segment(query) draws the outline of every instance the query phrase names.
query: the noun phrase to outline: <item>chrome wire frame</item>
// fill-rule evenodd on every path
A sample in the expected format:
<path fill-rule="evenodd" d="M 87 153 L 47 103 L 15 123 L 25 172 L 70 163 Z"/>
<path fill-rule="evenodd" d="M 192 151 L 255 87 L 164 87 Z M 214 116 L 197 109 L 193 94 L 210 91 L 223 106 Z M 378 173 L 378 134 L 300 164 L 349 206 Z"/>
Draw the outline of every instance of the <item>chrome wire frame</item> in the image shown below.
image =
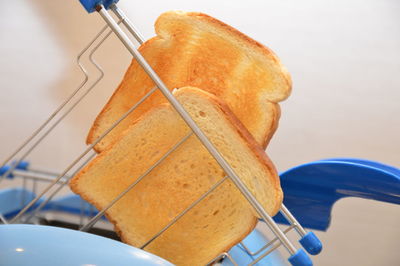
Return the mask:
<path fill-rule="evenodd" d="M 12 163 L 10 168 L 0 177 L 0 182 L 15 171 L 20 162 L 22 162 L 48 135 L 89 93 L 100 81 L 104 76 L 104 72 L 100 65 L 94 60 L 93 56 L 94 54 L 105 40 L 111 35 L 112 31 L 110 30 L 106 31 L 108 27 L 107 25 L 102 28 L 83 50 L 77 55 L 77 65 L 84 74 L 84 79 L 78 87 L 73 92 L 46 120 L 38 129 L 34 131 L 30 137 L 25 141 L 3 162 L 2 167 L 8 163 L 13 159 L 25 148 L 32 144 L 27 150 Z M 10 221 L 5 220 L 5 223 L 13 223 L 17 222 L 19 218 L 56 184 L 59 184 L 62 179 L 66 177 L 67 172 L 73 168 L 91 149 L 86 149 L 84 153 L 76 160 L 61 174 L 51 181 L 51 183 L 48 187 L 26 206 Z M 82 62 L 82 57 L 90 51 L 89 56 L 89 61 L 93 64 L 100 74 L 93 82 L 90 86 L 88 86 L 89 74 Z M 82 90 L 83 87 L 88 87 L 82 94 L 78 97 L 78 92 Z M 34 139 L 39 136 L 40 133 L 44 133 L 36 140 Z M 68 182 L 62 182 L 63 187 Z M 105 34 L 105 36 L 100 39 L 100 37 Z M 49 196 L 48 201 L 52 198 Z M 56 191 L 60 191 L 61 187 Z M 118 24 L 122 22 L 119 20 Z M 47 126 L 49 129 L 45 130 Z M 51 195 L 54 196 L 56 192 Z M 55 118 L 59 115 L 58 119 Z"/>

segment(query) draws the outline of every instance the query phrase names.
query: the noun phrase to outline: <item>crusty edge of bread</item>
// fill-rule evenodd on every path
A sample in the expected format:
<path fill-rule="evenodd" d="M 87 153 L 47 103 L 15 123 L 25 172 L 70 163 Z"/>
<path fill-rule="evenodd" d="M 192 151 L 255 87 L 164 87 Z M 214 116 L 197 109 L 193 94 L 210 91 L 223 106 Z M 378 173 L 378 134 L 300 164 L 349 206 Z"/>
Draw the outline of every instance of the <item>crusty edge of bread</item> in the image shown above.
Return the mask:
<path fill-rule="evenodd" d="M 270 141 L 278 128 L 280 119 L 281 113 L 280 105 L 277 103 L 273 103 L 275 108 L 274 107 L 273 121 L 271 124 L 271 126 L 268 131 L 269 132 L 265 132 L 262 144 L 261 144 L 264 150 L 266 149 Z"/>

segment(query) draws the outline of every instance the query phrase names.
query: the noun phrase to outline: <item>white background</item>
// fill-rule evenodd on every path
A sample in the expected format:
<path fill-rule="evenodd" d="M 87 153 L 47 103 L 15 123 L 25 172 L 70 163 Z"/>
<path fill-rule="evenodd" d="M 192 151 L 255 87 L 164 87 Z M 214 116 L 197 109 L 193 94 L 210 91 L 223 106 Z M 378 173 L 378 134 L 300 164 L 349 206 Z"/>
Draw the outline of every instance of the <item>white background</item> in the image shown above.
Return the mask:
<path fill-rule="evenodd" d="M 400 2 L 395 0 L 275 1 L 236 0 L 224 1 L 136 1 L 122 0 L 120 5 L 147 39 L 153 36 L 153 23 L 159 14 L 168 10 L 200 11 L 218 18 L 268 46 L 275 51 L 292 75 L 294 87 L 291 97 L 281 105 L 282 111 L 280 126 L 267 151 L 279 170 L 283 171 L 298 164 L 329 157 L 357 157 L 375 160 L 399 167 L 400 131 Z M 37 127 L 80 82 L 83 78 L 75 64 L 75 57 L 103 23 L 97 14 L 87 15 L 77 1 L 47 0 L 15 0 L 1 6 L 0 11 L 0 101 L 1 142 L 0 155 L 1 161 Z M 400 235 L 400 210 L 397 206 L 358 199 L 345 199 L 336 204 L 333 210 L 332 224 L 327 233 L 318 233 L 325 245 L 323 253 L 314 259 L 317 265 L 400 265 L 398 250 Z M 131 58 L 119 43 L 113 37 L 95 57 L 106 71 L 106 78 L 54 133 L 31 155 L 30 160 L 36 167 L 60 171 L 68 165 L 84 148 L 85 135 L 93 119 L 120 80 Z"/>

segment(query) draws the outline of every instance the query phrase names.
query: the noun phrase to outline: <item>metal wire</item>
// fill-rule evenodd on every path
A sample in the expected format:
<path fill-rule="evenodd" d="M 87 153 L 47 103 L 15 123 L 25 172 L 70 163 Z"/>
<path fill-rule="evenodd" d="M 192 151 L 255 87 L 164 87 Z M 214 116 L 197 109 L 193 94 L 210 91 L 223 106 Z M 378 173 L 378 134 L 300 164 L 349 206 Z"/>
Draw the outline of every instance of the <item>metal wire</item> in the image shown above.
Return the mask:
<path fill-rule="evenodd" d="M 0 221 L 4 224 L 8 224 L 8 223 L 4 216 L 0 213 Z"/>
<path fill-rule="evenodd" d="M 122 10 L 118 8 L 116 4 L 112 4 L 110 7 L 111 9 L 114 13 L 122 22 L 126 27 L 128 30 L 134 37 L 139 43 L 139 44 L 143 44 L 145 41 L 144 37 L 141 34 L 127 18 L 123 11 Z"/>
<path fill-rule="evenodd" d="M 84 74 L 84 79 L 75 91 L 54 111 L 38 129 L 33 132 L 31 136 L 30 136 L 8 157 L 5 160 L 0 167 L 4 167 L 8 163 L 24 148 L 48 125 L 55 117 L 74 97 L 85 85 L 89 79 L 88 73 L 86 69 L 81 62 L 81 59 L 83 55 L 96 41 L 104 32 L 108 27 L 106 24 L 100 31 L 78 55 L 77 58 L 77 63 L 79 67 Z M 11 166 L 11 168 L 0 177 L 0 183 L 4 178 L 6 176 L 12 172 L 23 159 L 20 158 L 17 163 Z M 39 142 L 43 139 L 42 138 Z"/>
<path fill-rule="evenodd" d="M 239 266 L 229 253 L 225 252 L 221 254 L 216 257 L 205 265 L 210 266 L 214 263 L 221 259 L 227 258 L 231 261 L 234 266 Z"/>
<path fill-rule="evenodd" d="M 98 49 L 111 34 L 112 32 L 110 29 L 106 34 L 98 43 L 92 50 L 89 55 L 89 61 L 97 68 L 100 73 L 100 75 L 95 81 L 78 99 L 46 132 L 19 160 L 15 165 L 18 165 L 49 133 L 78 105 L 83 99 L 100 81 L 104 76 L 104 72 L 101 66 L 97 63 L 93 57 L 94 54 Z M 51 194 L 52 195 L 45 200 L 47 201 L 42 202 L 36 210 L 38 211 L 45 206 L 68 181 L 70 177 L 67 177 L 65 181 L 60 180 L 53 185 L 60 182 L 63 184 L 55 192 Z M 103 34 L 107 27 L 104 27 L 96 36 L 94 40 L 84 49 L 84 52 Z M 87 77 L 87 72 L 83 66 L 80 62 L 80 58 L 83 53 L 82 51 L 78 58 L 78 64 L 82 70 Z M 79 169 L 83 167 L 87 163 L 85 162 Z M 11 173 L 12 169 L 9 170 Z M 41 179 L 44 180 L 43 176 Z M 118 24 L 122 22 L 119 21 Z M 30 219 L 33 215 L 29 217 Z M 50 180 L 53 181 L 54 179 Z"/>
<path fill-rule="evenodd" d="M 275 238 L 270 241 L 258 250 L 255 252 L 250 251 L 246 245 L 242 242 L 240 242 L 240 244 L 246 252 L 247 253 L 251 256 L 255 256 L 257 255 L 270 246 L 275 242 L 279 240 L 276 236 Z M 286 234 L 296 226 L 294 225 L 292 225 L 283 231 Z"/>
<path fill-rule="evenodd" d="M 54 180 L 54 176 L 52 177 L 50 176 L 37 174 L 36 172 L 27 171 L 19 170 L 14 170 L 13 174 L 15 177 L 19 177 L 24 178 L 35 181 L 38 181 L 51 182 Z M 63 179 L 59 181 L 63 181 Z"/>
<path fill-rule="evenodd" d="M 23 190 L 20 192 L 22 193 L 21 196 L 20 203 L 21 209 L 24 205 L 26 200 L 27 188 L 27 180 L 24 176 L 23 179 L 22 184 Z"/>
<path fill-rule="evenodd" d="M 272 248 L 271 248 L 259 257 L 251 262 L 249 265 L 250 266 L 255 265 L 257 263 L 269 254 L 271 253 L 281 245 L 281 242 L 278 242 L 278 243 L 272 246 Z"/>
<path fill-rule="evenodd" d="M 110 132 L 123 120 L 132 112 L 144 101 L 153 93 L 157 90 L 154 88 L 151 90 L 133 106 L 115 122 L 113 123 L 111 127 L 106 130 L 103 134 L 84 150 L 84 152 L 73 161 L 52 183 L 48 186 L 34 199 L 29 203 L 12 219 L 10 223 L 14 223 L 31 207 L 45 194 L 50 190 L 50 188 L 60 181 L 60 179 L 66 175 L 68 171 L 72 169 L 82 158 L 92 150 L 95 145 L 99 142 Z"/>
<path fill-rule="evenodd" d="M 89 56 L 89 61 L 100 71 L 100 75 L 94 82 L 75 102 L 55 123 L 34 143 L 17 161 L 14 165 L 13 164 L 10 168 L 3 176 L 6 176 L 14 170 L 20 163 L 22 161 L 46 138 L 49 133 L 51 133 L 54 128 L 78 105 L 87 95 L 100 81 L 104 76 L 104 72 L 100 65 L 94 60 L 93 55 L 94 53 L 110 35 L 113 32 L 110 30 L 100 41 L 92 50 Z M 79 66 L 87 77 L 87 72 L 83 66 L 80 62 L 80 57 L 77 62 Z M 98 38 L 99 34 L 95 37 Z M 91 45 L 94 43 L 92 41 Z M 118 24 L 121 22 L 117 22 Z M 103 33 L 104 31 L 100 32 Z M 1 182 L 1 177 L 0 180 Z"/>
<path fill-rule="evenodd" d="M 273 245 L 275 243 L 279 240 L 276 236 L 275 238 L 270 241 L 256 252 L 251 252 L 243 242 L 240 243 L 240 244 L 246 252 L 248 254 L 251 256 L 255 256 L 262 252 L 264 250 L 272 245 L 273 246 L 264 253 L 257 258 L 252 261 L 248 266 L 251 266 L 256 264 L 265 257 L 281 246 L 283 244 L 280 242 L 276 243 L 278 244 Z M 226 253 L 222 253 L 215 258 L 209 263 L 206 265 L 209 265 L 214 262 L 215 262 L 221 258 L 228 257 L 228 258 L 234 265 L 238 265 L 234 259 L 228 253 L 224 252 Z M 293 225 L 284 230 L 285 234 L 295 227 L 294 225 Z"/>
<path fill-rule="evenodd" d="M 290 222 L 288 223 L 295 225 L 295 229 L 300 236 L 304 237 L 307 233 L 305 230 L 297 220 L 286 207 L 283 203 L 280 210 L 280 211 L 283 216 Z"/>
<path fill-rule="evenodd" d="M 40 169 L 33 168 L 29 167 L 26 171 L 31 173 L 43 175 L 55 177 L 56 175 L 57 177 L 59 173 L 58 173 L 51 171 Z"/>

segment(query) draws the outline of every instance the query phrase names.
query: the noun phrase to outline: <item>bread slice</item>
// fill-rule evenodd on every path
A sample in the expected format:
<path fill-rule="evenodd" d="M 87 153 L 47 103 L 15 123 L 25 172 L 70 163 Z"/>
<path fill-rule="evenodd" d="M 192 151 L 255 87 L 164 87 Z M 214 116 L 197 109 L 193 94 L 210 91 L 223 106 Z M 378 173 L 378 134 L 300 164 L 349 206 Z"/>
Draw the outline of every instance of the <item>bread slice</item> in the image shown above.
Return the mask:
<path fill-rule="evenodd" d="M 194 134 L 144 178 L 127 194 L 105 213 L 123 241 L 133 246 L 140 247 L 225 175 L 220 167 Z M 108 203 L 132 183 L 173 146 L 191 131 L 170 104 L 161 104 L 144 115 L 119 136 L 118 140 L 101 153 L 71 180 L 70 188 L 99 209 L 104 208 Z M 257 219 L 253 209 L 232 182 L 228 179 L 214 191 L 144 249 L 166 259 L 177 265 L 203 265 L 223 251 L 227 251 L 245 237 L 255 227 Z M 195 121 L 270 215 L 274 215 L 280 207 L 282 200 L 282 193 L 278 176 L 273 165 L 261 147 L 222 101 L 213 95 L 196 88 L 187 87 L 174 91 L 174 94 Z"/>
<path fill-rule="evenodd" d="M 272 51 L 233 28 L 211 17 L 201 13 L 168 12 L 161 15 L 155 23 L 155 29 L 157 36 L 145 42 L 139 50 L 170 90 L 185 86 L 193 86 L 208 91 L 224 100 L 233 112 L 251 133 L 260 145 L 265 147 L 277 127 L 280 112 L 279 107 L 276 103 L 288 97 L 291 89 L 291 82 L 289 74 Z M 134 59 L 121 83 L 95 121 L 87 137 L 87 144 L 92 143 L 115 121 L 155 85 Z M 105 147 L 135 120 L 148 110 L 160 103 L 167 101 L 158 90 L 95 147 L 98 152 L 102 151 Z"/>

